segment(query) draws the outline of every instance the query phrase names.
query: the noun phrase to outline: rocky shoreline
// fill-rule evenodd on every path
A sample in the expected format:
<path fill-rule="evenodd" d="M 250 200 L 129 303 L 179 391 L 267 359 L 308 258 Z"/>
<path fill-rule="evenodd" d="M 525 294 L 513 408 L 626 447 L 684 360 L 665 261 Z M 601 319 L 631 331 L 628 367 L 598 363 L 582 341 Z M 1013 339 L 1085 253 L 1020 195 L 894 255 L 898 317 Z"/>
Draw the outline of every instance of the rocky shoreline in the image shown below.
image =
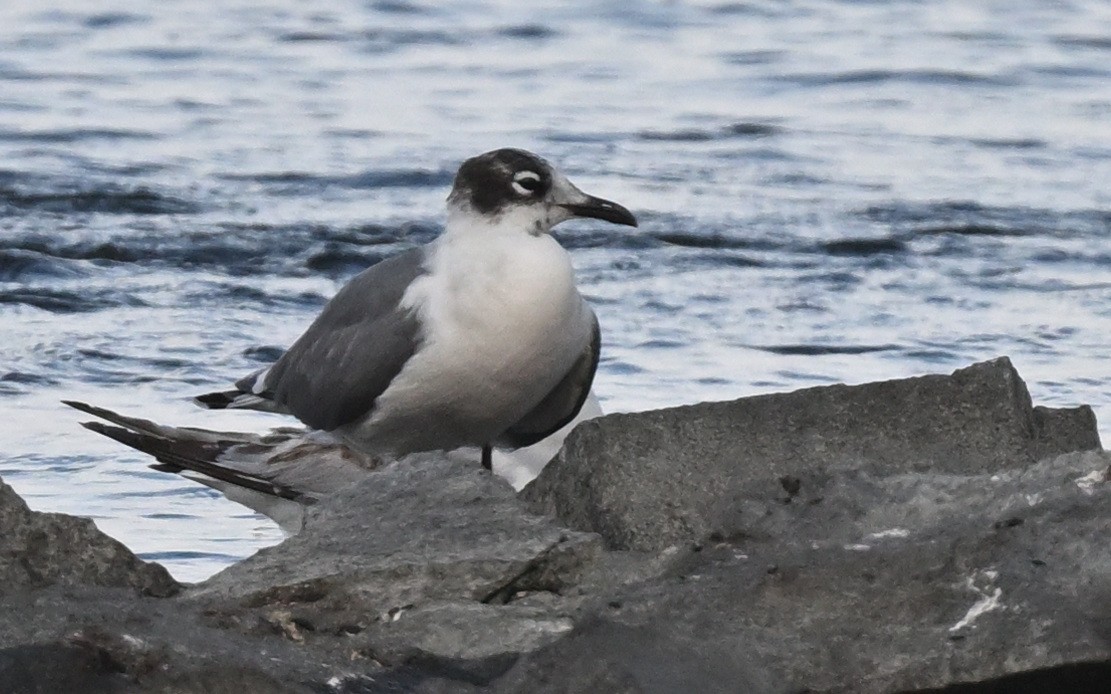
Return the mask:
<path fill-rule="evenodd" d="M 1091 408 L 1034 408 L 1022 379 L 1004 357 L 952 373 L 854 386 L 834 386 L 592 420 L 579 426 L 550 465 L 520 494 L 473 462 L 429 455 L 393 464 L 312 508 L 304 531 L 195 585 L 178 585 L 161 566 L 142 561 L 84 519 L 31 511 L 8 486 L 0 487 L 0 692 L 566 692 L 868 692 L 1111 692 L 1111 454 L 1103 453 Z"/>

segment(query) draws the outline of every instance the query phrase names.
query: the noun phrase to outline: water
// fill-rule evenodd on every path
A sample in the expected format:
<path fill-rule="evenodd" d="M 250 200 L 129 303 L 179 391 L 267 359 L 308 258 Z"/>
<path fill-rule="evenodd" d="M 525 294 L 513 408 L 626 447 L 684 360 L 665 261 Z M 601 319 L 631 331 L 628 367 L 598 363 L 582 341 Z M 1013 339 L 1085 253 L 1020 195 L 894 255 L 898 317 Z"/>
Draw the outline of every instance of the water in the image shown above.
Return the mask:
<path fill-rule="evenodd" d="M 559 229 L 603 324 L 604 354 L 596 386 L 607 410 L 635 410 L 839 382 L 857 382 L 949 370 L 996 355 L 1011 355 L 1040 404 L 1096 406 L 1105 439 L 1111 431 L 1111 389 L 1106 360 L 1111 310 L 1111 5 L 1105 2 L 656 2 L 500 3 L 340 2 L 314 7 L 294 0 L 115 2 L 109 12 L 75 0 L 7 0 L 0 8 L 0 402 L 0 474 L 36 508 L 82 514 L 179 577 L 194 581 L 280 537 L 269 523 L 193 484 L 145 468 L 146 459 L 76 426 L 81 417 L 58 403 L 76 398 L 167 422 L 255 430 L 279 423 L 266 415 L 202 413 L 188 403 L 190 395 L 219 387 L 275 357 L 347 277 L 384 256 L 434 237 L 453 170 L 465 157 L 500 146 L 523 146 L 555 161 L 584 189 L 627 204 L 643 221 L 638 231 L 581 221 Z"/>

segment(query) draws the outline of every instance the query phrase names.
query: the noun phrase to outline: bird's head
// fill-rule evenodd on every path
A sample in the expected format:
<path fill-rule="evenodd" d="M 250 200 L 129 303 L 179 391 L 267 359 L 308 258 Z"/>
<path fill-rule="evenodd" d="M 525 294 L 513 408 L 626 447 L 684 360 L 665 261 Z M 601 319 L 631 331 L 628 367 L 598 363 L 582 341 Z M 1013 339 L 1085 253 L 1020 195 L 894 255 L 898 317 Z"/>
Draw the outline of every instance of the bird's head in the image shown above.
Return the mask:
<path fill-rule="evenodd" d="M 529 152 L 518 149 L 498 149 L 466 160 L 457 173 L 448 201 L 449 213 L 456 215 L 464 215 L 474 222 L 480 220 L 489 226 L 523 230 L 534 235 L 544 234 L 557 224 L 576 217 L 596 218 L 618 224 L 637 226 L 637 221 L 630 211 L 619 204 L 584 193 L 545 160 Z"/>

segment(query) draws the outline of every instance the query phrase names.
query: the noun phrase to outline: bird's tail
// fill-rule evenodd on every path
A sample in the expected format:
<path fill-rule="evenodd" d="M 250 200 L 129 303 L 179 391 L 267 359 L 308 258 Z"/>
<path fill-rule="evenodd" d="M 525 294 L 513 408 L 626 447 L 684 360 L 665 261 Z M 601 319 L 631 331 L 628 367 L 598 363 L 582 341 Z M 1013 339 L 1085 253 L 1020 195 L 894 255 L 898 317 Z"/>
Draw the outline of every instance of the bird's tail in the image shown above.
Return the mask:
<path fill-rule="evenodd" d="M 156 470 L 180 474 L 189 471 L 215 481 L 286 499 L 311 503 L 302 492 L 270 478 L 258 463 L 248 466 L 234 455 L 237 449 L 246 446 L 255 446 L 255 459 L 258 451 L 264 449 L 277 453 L 278 444 L 287 442 L 288 438 L 266 440 L 255 435 L 230 432 L 219 432 L 192 428 L 163 426 L 147 420 L 125 416 L 106 409 L 75 401 L 62 401 L 67 405 L 117 426 L 96 421 L 82 422 L 82 426 L 154 457 L 158 462 L 149 466 Z M 187 476 L 220 489 L 224 487 L 192 475 Z"/>
<path fill-rule="evenodd" d="M 155 457 L 153 469 L 177 474 L 216 489 L 232 500 L 273 519 L 288 533 L 298 532 L 304 520 L 304 508 L 324 495 L 365 477 L 369 471 L 383 465 L 384 460 L 354 451 L 324 433 L 289 427 L 275 429 L 265 434 L 214 431 L 196 428 L 167 426 L 80 402 L 64 401 L 68 405 L 103 421 L 82 422 L 83 427 Z"/>

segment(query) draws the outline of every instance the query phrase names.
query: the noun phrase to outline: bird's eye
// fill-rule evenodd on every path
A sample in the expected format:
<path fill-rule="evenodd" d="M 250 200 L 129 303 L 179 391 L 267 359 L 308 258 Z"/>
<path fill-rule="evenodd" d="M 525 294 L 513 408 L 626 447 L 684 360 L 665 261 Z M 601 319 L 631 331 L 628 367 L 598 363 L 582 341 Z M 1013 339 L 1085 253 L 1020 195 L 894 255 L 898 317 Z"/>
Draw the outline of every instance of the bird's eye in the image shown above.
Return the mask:
<path fill-rule="evenodd" d="M 534 194 L 541 187 L 541 180 L 539 175 L 531 171 L 523 171 L 516 174 L 513 179 L 512 185 L 515 191 L 520 194 L 525 196 Z"/>

